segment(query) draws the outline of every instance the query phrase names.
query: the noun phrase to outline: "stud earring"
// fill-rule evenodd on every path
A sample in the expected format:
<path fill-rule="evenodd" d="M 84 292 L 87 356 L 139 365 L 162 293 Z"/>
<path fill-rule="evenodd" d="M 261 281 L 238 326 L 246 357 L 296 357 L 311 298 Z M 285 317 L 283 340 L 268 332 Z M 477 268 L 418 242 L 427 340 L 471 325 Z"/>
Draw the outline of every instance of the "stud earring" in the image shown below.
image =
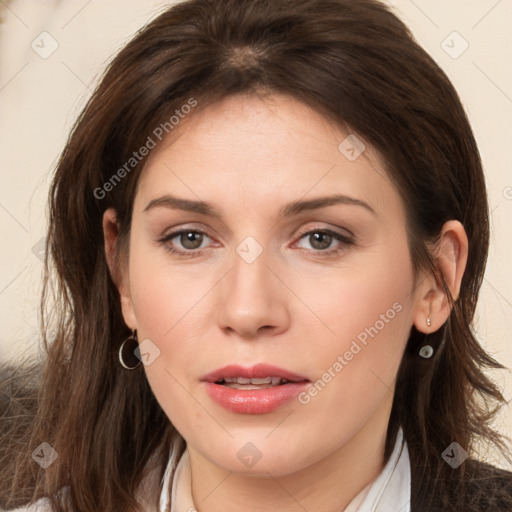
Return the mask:
<path fill-rule="evenodd" d="M 431 321 L 429 315 L 426 320 L 426 323 L 428 327 L 431 327 Z"/>

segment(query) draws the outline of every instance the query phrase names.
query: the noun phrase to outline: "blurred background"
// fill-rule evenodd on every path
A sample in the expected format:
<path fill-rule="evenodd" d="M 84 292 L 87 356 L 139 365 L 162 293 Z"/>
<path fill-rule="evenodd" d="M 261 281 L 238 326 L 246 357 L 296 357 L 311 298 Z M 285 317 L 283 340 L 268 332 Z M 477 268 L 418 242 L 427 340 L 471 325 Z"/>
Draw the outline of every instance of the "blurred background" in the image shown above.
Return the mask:
<path fill-rule="evenodd" d="M 150 0 L 1 0 L 0 5 L 0 219 L 1 241 L 0 276 L 0 363 L 29 354 L 37 356 L 40 342 L 39 325 L 39 305 L 46 224 L 46 202 L 48 189 L 57 159 L 64 146 L 71 127 L 109 61 L 142 26 L 173 2 Z M 481 344 L 501 363 L 512 369 L 512 343 L 510 337 L 512 326 L 512 66 L 512 0 L 393 0 L 386 2 L 410 28 L 417 39 L 449 76 L 459 93 L 472 124 L 484 162 L 490 202 L 492 237 L 488 266 L 478 309 L 476 327 Z M 491 374 L 501 387 L 508 401 L 512 396 L 512 372 L 501 371 Z M 505 407 L 495 426 L 502 432 L 512 437 L 512 407 Z M 494 454 L 495 463 L 507 467 L 498 454 Z"/>

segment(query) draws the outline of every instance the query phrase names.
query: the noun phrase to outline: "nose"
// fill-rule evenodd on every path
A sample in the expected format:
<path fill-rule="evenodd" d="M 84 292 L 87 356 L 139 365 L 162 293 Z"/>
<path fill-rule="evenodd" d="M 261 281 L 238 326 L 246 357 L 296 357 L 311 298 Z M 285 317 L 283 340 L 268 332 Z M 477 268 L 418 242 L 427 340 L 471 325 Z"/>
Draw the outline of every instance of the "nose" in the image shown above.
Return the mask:
<path fill-rule="evenodd" d="M 234 252 L 231 270 L 221 282 L 217 319 L 219 327 L 230 335 L 235 334 L 244 339 L 255 339 L 264 336 L 272 336 L 285 331 L 289 326 L 290 319 L 287 301 L 290 299 L 290 293 L 281 280 L 276 277 L 276 270 L 268 267 L 269 259 L 264 251 L 255 261 L 247 262 L 238 253 Z"/>

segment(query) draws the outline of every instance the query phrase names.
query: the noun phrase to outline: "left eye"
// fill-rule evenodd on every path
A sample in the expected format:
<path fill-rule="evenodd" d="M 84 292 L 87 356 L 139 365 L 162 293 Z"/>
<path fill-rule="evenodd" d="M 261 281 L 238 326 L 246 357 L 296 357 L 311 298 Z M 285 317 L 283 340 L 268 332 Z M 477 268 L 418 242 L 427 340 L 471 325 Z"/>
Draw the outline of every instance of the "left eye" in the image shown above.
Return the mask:
<path fill-rule="evenodd" d="M 338 233 L 328 230 L 314 230 L 303 234 L 300 238 L 300 240 L 307 239 L 313 248 L 314 251 L 323 252 L 327 252 L 336 251 L 340 248 L 330 249 L 330 248 L 333 241 L 343 242 L 345 245 L 349 245 L 353 242 L 347 237 Z"/>

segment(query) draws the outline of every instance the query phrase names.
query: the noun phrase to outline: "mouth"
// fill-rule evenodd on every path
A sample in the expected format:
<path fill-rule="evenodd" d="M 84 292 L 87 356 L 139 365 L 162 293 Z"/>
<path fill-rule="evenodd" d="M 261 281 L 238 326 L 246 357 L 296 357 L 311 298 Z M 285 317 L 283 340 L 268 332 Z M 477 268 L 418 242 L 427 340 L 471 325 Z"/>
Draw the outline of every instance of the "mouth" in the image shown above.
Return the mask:
<path fill-rule="evenodd" d="M 213 400 L 231 412 L 246 414 L 261 414 L 270 412 L 290 401 L 308 385 L 311 381 L 305 377 L 275 366 L 264 364 L 258 364 L 251 367 L 244 367 L 237 365 L 226 366 L 208 374 L 202 379 L 206 386 L 206 391 Z"/>
<path fill-rule="evenodd" d="M 250 385 L 257 389 L 274 387 L 290 383 L 304 382 L 309 381 L 306 377 L 296 374 L 288 370 L 271 365 L 262 363 L 249 367 L 245 367 L 238 365 L 229 365 L 214 371 L 210 373 L 203 378 L 204 381 L 238 389 L 249 389 Z"/>

